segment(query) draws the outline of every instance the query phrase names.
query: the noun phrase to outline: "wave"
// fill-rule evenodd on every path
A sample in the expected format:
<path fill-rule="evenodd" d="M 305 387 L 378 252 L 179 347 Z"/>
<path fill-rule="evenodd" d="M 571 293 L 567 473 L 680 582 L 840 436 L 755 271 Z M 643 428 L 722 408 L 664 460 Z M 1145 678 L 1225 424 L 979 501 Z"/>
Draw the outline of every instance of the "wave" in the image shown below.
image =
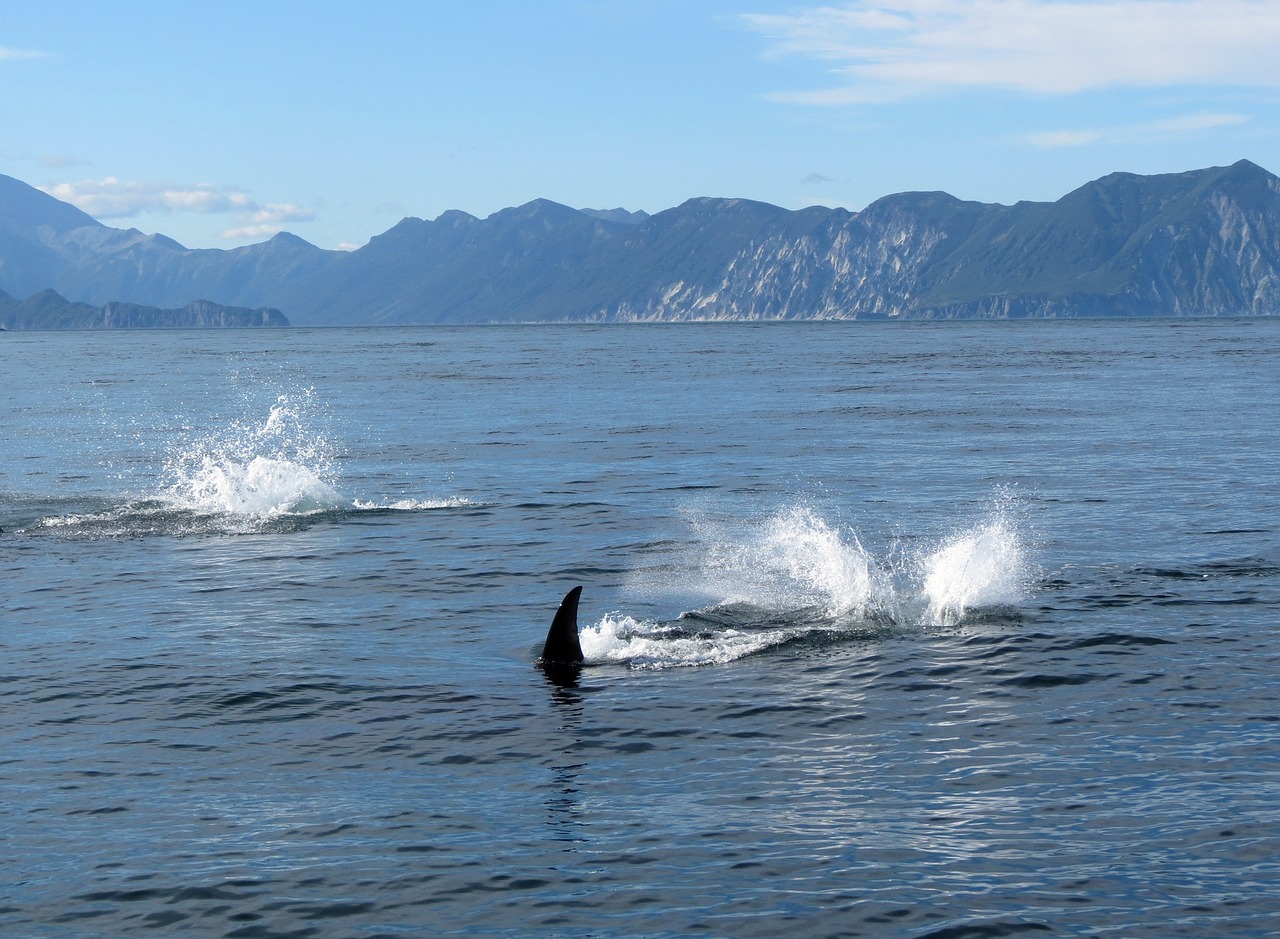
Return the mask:
<path fill-rule="evenodd" d="M 868 551 L 855 532 L 834 525 L 808 505 L 793 506 L 756 522 L 693 520 L 694 541 L 683 549 L 681 560 L 658 571 L 667 589 L 711 597 L 713 601 L 672 621 L 637 618 L 621 612 L 612 612 L 580 631 L 583 650 L 588 664 L 617 663 L 640 669 L 725 663 L 775 647 L 803 640 L 870 638 L 920 628 L 952 627 L 980 619 L 1008 620 L 1012 609 L 1029 596 L 1039 576 L 1008 500 L 990 509 L 988 517 L 910 552 L 895 545 L 881 558 Z M 655 571 L 636 574 L 632 588 L 647 593 Z"/>
<path fill-rule="evenodd" d="M 475 504 L 463 497 L 433 500 L 400 500 L 386 504 L 357 501 L 334 508 L 299 507 L 296 511 L 243 512 L 199 511 L 174 506 L 168 502 L 154 499 L 126 500 L 100 508 L 86 510 L 77 500 L 66 500 L 69 504 L 18 522 L 7 529 L 13 534 L 33 534 L 41 531 L 73 539 L 138 538 L 160 536 L 277 534 L 303 530 L 317 524 L 336 523 L 354 517 L 470 507 Z"/>

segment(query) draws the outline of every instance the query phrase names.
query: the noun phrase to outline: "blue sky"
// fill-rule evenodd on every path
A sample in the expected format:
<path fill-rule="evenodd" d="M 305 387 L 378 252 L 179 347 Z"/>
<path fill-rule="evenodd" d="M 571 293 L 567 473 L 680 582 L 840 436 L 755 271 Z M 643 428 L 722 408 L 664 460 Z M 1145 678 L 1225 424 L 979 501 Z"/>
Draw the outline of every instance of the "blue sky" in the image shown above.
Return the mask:
<path fill-rule="evenodd" d="M 1280 173 L 1280 0 L 863 0 L 817 3 L 764 0 L 373 0 L 363 3 L 222 0 L 214 4 L 45 2 L 9 5 L 0 21 L 0 170 L 69 201 L 114 227 L 162 232 L 191 247 L 233 247 L 289 230 L 325 248 L 358 246 L 408 215 L 430 218 L 455 207 L 479 216 L 541 197 L 578 207 L 662 210 L 696 196 L 744 197 L 793 208 L 816 204 L 859 209 L 889 192 L 938 189 L 978 201 L 1051 200 L 1108 171 L 1173 172 L 1249 159 Z"/>

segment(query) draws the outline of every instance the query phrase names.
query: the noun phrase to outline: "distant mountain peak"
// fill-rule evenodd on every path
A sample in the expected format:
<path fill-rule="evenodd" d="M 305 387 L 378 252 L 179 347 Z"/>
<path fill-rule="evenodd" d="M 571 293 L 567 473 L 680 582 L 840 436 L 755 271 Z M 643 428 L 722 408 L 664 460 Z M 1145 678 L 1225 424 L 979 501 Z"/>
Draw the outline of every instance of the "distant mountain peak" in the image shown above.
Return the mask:
<path fill-rule="evenodd" d="M 468 224 L 480 221 L 477 217 L 463 211 L 456 209 L 451 209 L 442 213 L 435 219 L 436 223 L 442 223 L 451 225 Z"/>
<path fill-rule="evenodd" d="M 309 242 L 297 235 L 287 231 L 281 231 L 274 235 L 269 241 L 276 244 L 310 248 L 319 250 L 316 245 Z"/>
<path fill-rule="evenodd" d="M 252 255 L 266 255 L 286 257 L 321 255 L 331 253 L 290 232 L 282 231 L 271 237 L 268 241 L 231 250 Z"/>
<path fill-rule="evenodd" d="M 1223 168 L 1215 174 L 1219 183 L 1237 187 L 1263 187 L 1274 190 L 1280 188 L 1280 178 L 1259 165 L 1248 160 L 1242 160 Z"/>
<path fill-rule="evenodd" d="M 646 211 L 630 211 L 623 208 L 603 209 L 594 209 L 584 208 L 579 211 L 588 216 L 602 220 L 632 225 L 638 224 L 651 217 Z"/>
<path fill-rule="evenodd" d="M 1227 167 L 1233 170 L 1252 173 L 1257 172 L 1263 173 L 1269 176 L 1274 174 L 1272 174 L 1261 166 L 1247 159 L 1243 158 Z"/>
<path fill-rule="evenodd" d="M 486 221 L 493 222 L 504 222 L 513 221 L 522 222 L 535 220 L 552 223 L 561 223 L 581 219 L 582 213 L 566 205 L 543 198 L 538 198 L 518 206 L 500 210 L 490 215 Z"/>

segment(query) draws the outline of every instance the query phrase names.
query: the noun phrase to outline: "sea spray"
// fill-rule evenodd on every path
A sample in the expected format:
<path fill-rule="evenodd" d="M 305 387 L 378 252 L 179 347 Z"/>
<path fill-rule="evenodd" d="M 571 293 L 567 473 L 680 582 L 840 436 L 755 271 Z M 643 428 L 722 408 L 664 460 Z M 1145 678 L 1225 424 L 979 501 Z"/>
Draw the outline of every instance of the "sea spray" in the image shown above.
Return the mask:
<path fill-rule="evenodd" d="M 700 540 L 698 574 L 702 591 L 719 597 L 722 602 L 741 602 L 771 610 L 790 610 L 806 607 L 820 607 L 830 616 L 861 616 L 879 601 L 884 581 L 873 560 L 854 534 L 834 528 L 812 508 L 802 505 L 775 513 L 762 520 L 732 527 L 698 520 L 694 526 Z"/>
<path fill-rule="evenodd" d="M 334 486 L 338 472 L 328 440 L 311 426 L 310 410 L 314 407 L 314 393 L 309 389 L 300 395 L 280 394 L 261 425 L 236 423 L 174 446 L 164 466 L 168 482 L 161 495 L 174 508 L 200 514 L 263 516 L 306 513 L 351 507 Z"/>
<path fill-rule="evenodd" d="M 146 489 L 110 497 L 69 496 L 61 502 L 72 508 L 32 520 L 30 529 L 55 531 L 62 537 L 82 539 L 204 534 L 253 534 L 295 530 L 313 518 L 345 513 L 410 512 L 464 508 L 475 504 L 465 497 L 403 498 L 388 500 L 350 499 L 339 490 L 340 469 L 331 440 L 321 429 L 329 422 L 312 388 L 301 392 L 279 393 L 265 409 L 265 416 L 218 422 L 175 416 L 176 428 L 139 429 L 139 422 L 130 422 L 131 452 L 137 467 L 155 466 L 147 458 L 159 460 L 158 475 L 149 474 Z M 263 415 L 261 394 L 245 397 L 244 410 Z"/>
<path fill-rule="evenodd" d="M 1036 571 L 1017 523 L 1016 501 L 1004 496 L 980 522 L 915 551 L 896 540 L 880 557 L 867 549 L 854 531 L 833 524 L 809 504 L 794 505 L 757 519 L 735 519 L 700 513 L 687 517 L 694 537 L 662 564 L 633 573 L 631 589 L 640 594 L 665 593 L 710 601 L 674 620 L 637 619 L 619 611 L 583 628 L 582 643 L 589 662 L 626 664 L 646 668 L 722 663 L 794 640 L 818 636 L 865 636 L 957 624 L 977 610 L 1020 603 L 1030 592 Z"/>
<path fill-rule="evenodd" d="M 951 537 L 921 560 L 922 596 L 927 604 L 928 624 L 953 625 L 961 620 L 969 609 L 1014 604 L 1024 599 L 1028 591 L 1031 571 L 1019 533 L 1005 514 L 999 513 L 991 520 Z"/>

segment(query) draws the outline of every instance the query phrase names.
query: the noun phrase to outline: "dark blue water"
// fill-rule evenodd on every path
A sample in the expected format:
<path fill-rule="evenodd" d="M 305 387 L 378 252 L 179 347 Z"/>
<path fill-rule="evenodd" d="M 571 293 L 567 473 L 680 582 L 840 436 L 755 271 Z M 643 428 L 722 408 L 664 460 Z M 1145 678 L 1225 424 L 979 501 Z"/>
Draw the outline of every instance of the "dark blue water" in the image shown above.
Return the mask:
<path fill-rule="evenodd" d="M 1280 321 L 715 325 L 2 335 L 7 402 L 0 424 L 0 936 L 725 936 L 1274 936 L 1280 927 Z M 557 602 L 579 583 L 586 667 L 569 682 L 551 682 L 533 664 Z"/>

